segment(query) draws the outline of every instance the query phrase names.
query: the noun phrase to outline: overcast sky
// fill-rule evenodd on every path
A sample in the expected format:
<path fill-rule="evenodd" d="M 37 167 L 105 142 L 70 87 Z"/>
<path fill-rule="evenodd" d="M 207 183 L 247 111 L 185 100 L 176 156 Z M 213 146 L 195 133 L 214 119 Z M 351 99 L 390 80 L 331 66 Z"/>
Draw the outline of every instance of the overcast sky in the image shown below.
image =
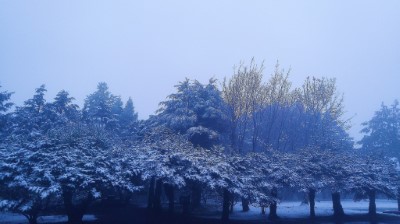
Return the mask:
<path fill-rule="evenodd" d="M 98 82 L 103 81 L 107 82 L 112 93 L 126 99 L 132 97 L 140 118 L 145 119 L 157 109 L 158 103 L 175 90 L 173 86 L 186 77 L 205 82 L 212 77 L 221 80 L 232 75 L 234 65 L 242 61 L 249 62 L 253 56 L 258 62 L 265 61 L 265 79 L 274 71 L 274 65 L 278 59 L 282 68 L 291 69 L 291 79 L 295 86 L 300 86 L 306 76 L 335 77 L 340 91 L 344 93 L 347 119 L 352 117 L 353 128 L 349 131 L 353 137 L 360 138 L 360 123 L 370 119 L 382 102 L 389 104 L 400 97 L 400 1 L 336 1 L 317 0 L 313 1 L 241 1 L 237 0 L 167 1 L 98 1 L 81 0 L 71 1 L 34 1 L 0 0 L 0 89 L 16 92 L 11 99 L 19 105 L 33 95 L 35 88 L 44 83 L 48 90 L 47 99 L 51 101 L 59 90 L 66 89 L 82 105 L 85 96 L 94 91 Z"/>

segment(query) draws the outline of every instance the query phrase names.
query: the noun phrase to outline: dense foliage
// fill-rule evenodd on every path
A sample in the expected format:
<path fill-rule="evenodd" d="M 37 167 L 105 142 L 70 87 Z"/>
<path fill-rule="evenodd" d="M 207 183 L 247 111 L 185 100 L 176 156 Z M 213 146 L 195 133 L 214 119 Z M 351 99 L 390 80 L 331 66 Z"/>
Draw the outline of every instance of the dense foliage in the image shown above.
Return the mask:
<path fill-rule="evenodd" d="M 263 208 L 270 207 L 270 218 L 276 218 L 280 190 L 290 188 L 306 194 L 310 205 L 310 215 L 315 216 L 315 194 L 323 190 L 331 192 L 335 215 L 343 215 L 339 195 L 344 192 L 354 194 L 356 199 L 370 198 L 370 214 L 375 214 L 375 194 L 383 194 L 393 198 L 399 195 L 399 172 L 393 155 L 398 157 L 399 123 L 399 112 L 397 101 L 390 108 L 383 106 L 362 131 L 366 134 L 361 143 L 364 150 L 355 150 L 351 139 L 346 132 L 347 122 L 343 117 L 343 98 L 337 93 L 335 79 L 307 78 L 301 87 L 292 89 L 288 74 L 278 67 L 267 82 L 263 83 L 263 66 L 256 65 L 253 61 L 249 67 L 240 66 L 231 79 L 226 79 L 220 91 L 213 78 L 205 85 L 197 81 L 187 79 L 177 85 L 177 92 L 171 94 L 161 103 L 157 114 L 144 121 L 139 121 L 130 97 L 124 106 L 121 97 L 111 94 L 106 83 L 99 83 L 95 92 L 86 97 L 82 111 L 74 102 L 74 98 L 62 89 L 50 103 L 45 100 L 46 89 L 43 84 L 35 92 L 32 98 L 12 110 L 11 93 L 6 91 L 0 92 L 0 209 L 24 214 L 32 224 L 42 212 L 52 206 L 62 204 L 68 217 L 69 223 L 79 223 L 92 202 L 105 201 L 111 195 L 118 195 L 118 200 L 127 202 L 138 192 L 147 192 L 149 209 L 160 211 L 163 191 L 168 200 L 170 212 L 174 210 L 174 204 L 179 196 L 184 212 L 197 207 L 204 192 L 213 192 L 222 199 L 223 219 L 227 219 L 235 201 L 241 199 L 244 212 L 249 204 Z"/>

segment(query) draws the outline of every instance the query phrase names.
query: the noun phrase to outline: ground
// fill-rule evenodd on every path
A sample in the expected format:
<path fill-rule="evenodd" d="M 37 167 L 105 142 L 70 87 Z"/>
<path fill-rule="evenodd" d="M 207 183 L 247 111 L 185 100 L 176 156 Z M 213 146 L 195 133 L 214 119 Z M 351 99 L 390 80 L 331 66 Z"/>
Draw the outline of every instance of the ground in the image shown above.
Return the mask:
<path fill-rule="evenodd" d="M 102 224 L 113 223 L 111 224 L 128 223 L 195 223 L 201 224 L 204 223 L 219 223 L 220 213 L 221 215 L 220 206 L 215 204 L 193 212 L 193 217 L 185 217 L 180 214 L 171 216 L 166 212 L 160 215 L 150 214 L 143 208 L 131 206 L 97 211 L 84 217 L 85 223 Z M 327 224 L 332 223 L 354 224 L 371 223 L 381 224 L 386 223 L 391 224 L 400 223 L 400 215 L 382 213 L 385 211 L 393 211 L 397 210 L 397 201 L 391 200 L 376 200 L 378 215 L 373 219 L 367 215 L 368 209 L 368 201 L 355 202 L 351 200 L 343 200 L 342 205 L 347 216 L 341 220 L 335 220 L 332 216 L 332 206 L 331 201 L 316 201 L 316 214 L 317 218 L 311 222 L 318 223 L 323 223 Z M 268 208 L 266 215 L 261 215 L 261 208 L 251 207 L 250 212 L 241 212 L 240 208 L 240 204 L 236 204 L 233 212 L 230 217 L 230 223 L 310 223 L 308 205 L 303 205 L 299 202 L 283 202 L 279 204 L 278 210 L 279 220 L 273 222 L 267 221 L 268 213 Z M 23 224 L 27 223 L 26 219 L 21 215 L 10 213 L 0 213 L 0 223 L 9 224 Z M 38 219 L 38 223 L 66 223 L 66 216 L 43 216 Z"/>

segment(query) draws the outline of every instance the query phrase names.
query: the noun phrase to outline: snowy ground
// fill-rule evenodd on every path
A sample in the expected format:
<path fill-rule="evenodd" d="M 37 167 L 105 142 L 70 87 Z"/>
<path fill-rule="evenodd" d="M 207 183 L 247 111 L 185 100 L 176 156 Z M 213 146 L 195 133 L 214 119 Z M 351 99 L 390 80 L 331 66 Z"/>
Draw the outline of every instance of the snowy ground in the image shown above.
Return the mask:
<path fill-rule="evenodd" d="M 308 205 L 303 205 L 298 201 L 294 202 L 283 202 L 278 205 L 278 215 L 282 218 L 292 219 L 309 217 L 309 209 Z M 234 208 L 234 212 L 230 216 L 230 220 L 265 220 L 269 212 L 266 208 L 266 215 L 261 215 L 261 209 L 256 207 L 251 207 L 250 212 L 241 212 L 241 203 L 237 203 Z M 349 215 L 359 215 L 368 213 L 368 201 L 355 202 L 351 200 L 342 200 L 342 205 L 346 214 Z M 219 219 L 221 215 L 221 205 L 212 205 L 208 204 L 205 209 L 193 213 L 194 216 Z M 24 224 L 28 223 L 25 217 L 21 215 L 10 213 L 0 213 L 0 224 Z M 331 201 L 316 201 L 315 212 L 316 210 L 316 216 L 329 216 L 333 214 Z M 392 210 L 397 210 L 397 201 L 393 200 L 377 200 L 376 202 L 378 214 L 384 211 Z M 45 216 L 39 217 L 38 222 L 41 223 L 59 223 L 67 221 L 67 216 Z M 95 215 L 85 215 L 83 220 L 88 221 L 96 220 Z M 392 215 L 398 217 L 400 222 L 400 216 Z"/>
<path fill-rule="evenodd" d="M 22 215 L 13 213 L 0 213 L 0 223 L 3 224 L 24 224 L 28 223 L 27 219 Z M 60 223 L 67 222 L 67 216 L 63 215 L 56 215 L 52 216 L 40 216 L 38 219 L 38 223 Z M 96 220 L 96 217 L 93 215 L 85 215 L 83 218 L 84 221 L 91 221 Z"/>
<path fill-rule="evenodd" d="M 278 205 L 277 214 L 282 218 L 305 218 L 309 217 L 309 206 L 305 204 L 302 205 L 299 201 L 294 202 L 283 202 Z M 251 207 L 249 212 L 241 212 L 241 204 L 237 203 L 234 208 L 234 212 L 230 215 L 230 219 L 243 220 L 254 220 L 265 219 L 265 217 L 269 212 L 268 207 L 266 210 L 266 215 L 261 215 L 261 208 Z M 367 214 L 369 201 L 363 201 L 355 202 L 351 200 L 342 200 L 342 204 L 345 214 L 350 215 Z M 316 201 L 315 210 L 317 216 L 326 216 L 333 215 L 332 205 L 332 201 Z M 376 200 L 377 209 L 377 213 L 381 213 L 384 211 L 392 210 L 397 210 L 397 201 L 393 200 Z M 214 216 L 219 217 L 221 210 L 217 213 L 210 213 L 210 215 L 203 215 L 206 217 Z M 399 224 L 400 222 L 400 216 L 399 218 Z"/>

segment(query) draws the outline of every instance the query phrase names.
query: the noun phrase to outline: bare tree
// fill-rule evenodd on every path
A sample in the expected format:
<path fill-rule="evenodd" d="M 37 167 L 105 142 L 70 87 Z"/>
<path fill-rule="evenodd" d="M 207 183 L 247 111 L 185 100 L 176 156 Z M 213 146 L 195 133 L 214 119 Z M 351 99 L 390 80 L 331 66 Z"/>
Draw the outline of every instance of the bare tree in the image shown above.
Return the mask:
<path fill-rule="evenodd" d="M 338 93 L 336 85 L 336 80 L 333 78 L 324 78 L 307 77 L 307 78 L 301 88 L 297 89 L 298 94 L 297 95 L 299 101 L 303 107 L 303 112 L 309 114 L 305 123 L 307 127 L 305 135 L 305 141 L 306 145 L 311 144 L 315 140 L 313 135 L 311 132 L 319 134 L 318 139 L 322 140 L 327 133 L 325 125 L 317 125 L 318 122 L 323 121 L 333 121 L 344 129 L 348 129 L 348 120 L 343 120 L 344 109 L 343 100 L 343 95 Z"/>
<path fill-rule="evenodd" d="M 276 136 L 275 140 L 276 142 L 275 146 L 279 149 L 279 144 L 284 136 L 283 135 L 283 131 L 285 124 L 287 121 L 288 111 L 282 109 L 289 106 L 293 103 L 293 99 L 291 91 L 291 83 L 288 78 L 290 71 L 286 72 L 282 69 L 279 68 L 279 64 L 278 61 L 275 67 L 275 72 L 271 76 L 265 87 L 266 88 L 265 95 L 266 93 L 265 99 L 264 108 L 261 114 L 262 119 L 266 125 L 264 134 L 263 139 L 266 146 L 271 146 L 273 142 L 273 130 Z"/>
<path fill-rule="evenodd" d="M 265 89 L 262 82 L 264 67 L 262 63 L 260 66 L 256 64 L 253 57 L 249 66 L 246 66 L 242 63 L 239 67 L 234 69 L 234 74 L 231 79 L 227 80 L 225 77 L 222 88 L 223 97 L 229 108 L 231 128 L 231 144 L 232 148 L 242 154 L 245 136 L 249 128 L 249 123 L 253 126 L 253 130 L 258 130 L 257 116 L 255 116 L 262 107 L 259 105 L 262 105 L 265 97 L 264 96 Z M 255 149 L 255 144 L 257 140 L 257 136 L 253 134 L 253 149 Z"/>

